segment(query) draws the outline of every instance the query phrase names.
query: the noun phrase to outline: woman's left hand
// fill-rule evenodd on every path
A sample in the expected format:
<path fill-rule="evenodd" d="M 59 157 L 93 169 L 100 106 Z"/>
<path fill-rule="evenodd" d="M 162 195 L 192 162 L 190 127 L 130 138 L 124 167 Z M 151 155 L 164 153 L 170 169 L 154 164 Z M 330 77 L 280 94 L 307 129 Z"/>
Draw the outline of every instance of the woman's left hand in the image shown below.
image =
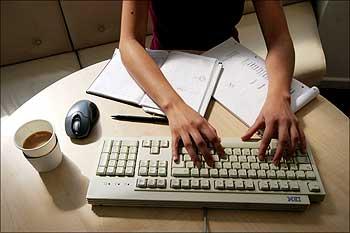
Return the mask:
<path fill-rule="evenodd" d="M 304 132 L 300 127 L 297 119 L 290 106 L 290 97 L 284 98 L 280 96 L 268 96 L 265 101 L 260 113 L 255 122 L 248 130 L 242 138 L 243 141 L 250 139 L 259 129 L 264 129 L 264 131 L 259 150 L 259 159 L 263 160 L 265 156 L 268 147 L 272 138 L 277 136 L 278 140 L 277 148 L 272 162 L 277 165 L 280 161 L 284 151 L 286 149 L 289 155 L 293 155 L 299 142 L 302 152 L 306 153 L 306 142 Z"/>

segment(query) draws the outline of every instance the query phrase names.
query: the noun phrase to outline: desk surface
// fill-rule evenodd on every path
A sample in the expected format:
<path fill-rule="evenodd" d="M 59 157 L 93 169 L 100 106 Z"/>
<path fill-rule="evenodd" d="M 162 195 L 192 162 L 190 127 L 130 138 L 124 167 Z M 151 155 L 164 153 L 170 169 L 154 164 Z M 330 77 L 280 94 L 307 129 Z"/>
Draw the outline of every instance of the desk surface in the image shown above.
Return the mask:
<path fill-rule="evenodd" d="M 203 213 L 201 209 L 159 208 L 98 207 L 93 209 L 86 201 L 85 197 L 90 176 L 94 174 L 96 164 L 90 161 L 96 161 L 97 157 L 96 148 L 103 136 L 122 135 L 126 136 L 149 135 L 171 135 L 168 126 L 139 123 L 131 123 L 112 121 L 109 116 L 116 113 L 143 114 L 142 109 L 86 94 L 85 91 L 107 62 L 101 62 L 70 75 L 48 87 L 22 106 L 1 125 L 1 231 L 201 231 L 203 227 Z M 208 223 L 210 231 L 289 231 L 325 231 L 329 232 L 342 231 L 349 231 L 349 119 L 341 112 L 323 97 L 319 96 L 297 114 L 300 120 L 315 157 L 327 194 L 325 200 L 319 204 L 312 204 L 309 209 L 301 213 L 264 211 L 208 210 Z M 47 119 L 54 125 L 64 157 L 62 164 L 56 169 L 48 173 L 39 174 L 33 169 L 13 143 L 14 132 L 22 123 L 36 118 Z M 66 113 L 73 103 L 81 99 L 89 99 L 96 103 L 102 114 L 98 123 L 89 138 L 79 141 L 70 139 L 64 132 L 64 121 Z M 222 137 L 229 136 L 240 137 L 247 128 L 219 104 L 212 100 L 209 110 L 209 119 Z"/>

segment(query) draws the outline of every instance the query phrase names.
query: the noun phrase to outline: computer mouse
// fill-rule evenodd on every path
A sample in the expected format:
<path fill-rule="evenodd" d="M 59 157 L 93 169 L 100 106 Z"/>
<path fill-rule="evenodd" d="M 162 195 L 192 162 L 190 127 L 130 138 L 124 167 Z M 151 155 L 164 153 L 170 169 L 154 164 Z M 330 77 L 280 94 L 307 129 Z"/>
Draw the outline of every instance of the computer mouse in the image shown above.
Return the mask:
<path fill-rule="evenodd" d="M 83 138 L 87 137 L 96 123 L 99 117 L 99 111 L 96 105 L 92 102 L 88 100 L 80 100 L 73 105 L 69 110 L 65 119 L 65 130 L 67 135 L 71 138 Z"/>

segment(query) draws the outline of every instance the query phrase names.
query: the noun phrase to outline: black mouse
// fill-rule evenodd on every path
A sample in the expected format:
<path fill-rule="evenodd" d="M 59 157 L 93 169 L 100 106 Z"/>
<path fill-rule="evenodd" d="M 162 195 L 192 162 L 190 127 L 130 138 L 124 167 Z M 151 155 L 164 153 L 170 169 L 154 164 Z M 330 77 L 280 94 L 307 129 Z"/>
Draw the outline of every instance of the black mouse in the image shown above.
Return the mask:
<path fill-rule="evenodd" d="M 65 130 L 67 135 L 71 138 L 84 138 L 88 136 L 91 130 L 96 123 L 99 117 L 99 111 L 96 105 L 92 102 L 88 100 L 80 100 L 73 105 L 68 112 L 65 121 Z"/>

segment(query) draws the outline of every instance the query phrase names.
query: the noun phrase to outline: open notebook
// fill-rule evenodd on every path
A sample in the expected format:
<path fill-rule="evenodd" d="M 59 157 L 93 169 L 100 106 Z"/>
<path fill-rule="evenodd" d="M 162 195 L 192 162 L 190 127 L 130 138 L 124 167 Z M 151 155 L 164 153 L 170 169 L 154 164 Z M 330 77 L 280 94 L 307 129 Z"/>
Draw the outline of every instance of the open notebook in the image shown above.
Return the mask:
<path fill-rule="evenodd" d="M 231 38 L 201 55 L 216 58 L 224 64 L 224 69 L 218 83 L 215 91 L 213 97 L 244 123 L 249 126 L 253 125 L 264 103 L 267 94 L 268 86 L 268 78 L 265 65 L 265 61 L 260 57 Z M 290 94 L 291 92 L 291 109 L 296 112 L 319 94 L 319 90 L 315 87 L 310 88 L 303 84 L 297 80 L 293 79 L 291 85 Z"/>
<path fill-rule="evenodd" d="M 151 50 L 147 50 L 150 55 L 158 65 L 168 81 L 171 85 L 186 103 L 203 116 L 208 106 L 211 97 L 213 93 L 219 76 L 222 70 L 222 64 L 216 59 L 177 51 Z M 112 58 L 88 89 L 87 93 L 96 95 L 124 102 L 142 106 L 145 111 L 162 115 L 165 115 L 159 108 L 145 93 L 128 73 L 121 60 L 120 54 L 117 48 Z"/>

